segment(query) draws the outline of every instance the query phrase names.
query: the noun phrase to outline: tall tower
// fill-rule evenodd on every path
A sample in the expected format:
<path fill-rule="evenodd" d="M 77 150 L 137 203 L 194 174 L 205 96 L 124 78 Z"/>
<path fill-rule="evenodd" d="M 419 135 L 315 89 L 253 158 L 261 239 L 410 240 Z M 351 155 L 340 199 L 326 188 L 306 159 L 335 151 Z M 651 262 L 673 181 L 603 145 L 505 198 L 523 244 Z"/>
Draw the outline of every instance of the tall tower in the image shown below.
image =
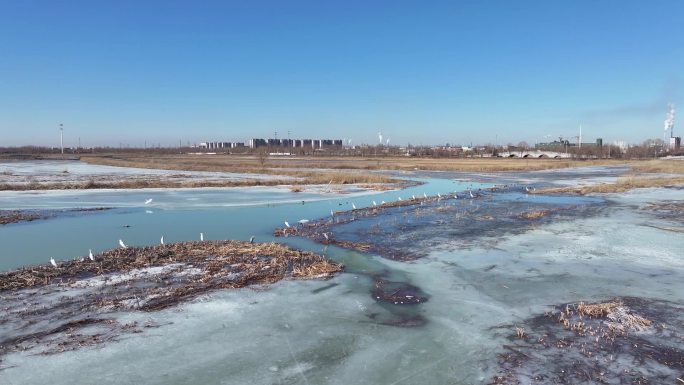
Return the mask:
<path fill-rule="evenodd" d="M 664 122 L 664 137 L 665 145 L 669 147 L 672 140 L 670 138 L 674 137 L 673 133 L 674 121 L 675 112 L 675 108 L 673 103 L 668 103 L 668 111 L 666 115 L 666 119 Z M 668 135 L 668 130 L 669 132 L 669 138 Z"/>
<path fill-rule="evenodd" d="M 62 156 L 64 154 L 63 141 L 63 124 L 60 123 L 60 146 Z"/>

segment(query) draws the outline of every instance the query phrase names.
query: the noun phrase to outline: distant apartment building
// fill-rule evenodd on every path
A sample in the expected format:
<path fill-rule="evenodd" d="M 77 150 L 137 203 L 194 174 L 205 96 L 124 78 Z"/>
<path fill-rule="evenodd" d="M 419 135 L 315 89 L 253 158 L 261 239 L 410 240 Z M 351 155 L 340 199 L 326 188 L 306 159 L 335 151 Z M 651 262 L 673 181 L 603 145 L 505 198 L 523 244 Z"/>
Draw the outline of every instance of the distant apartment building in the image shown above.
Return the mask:
<path fill-rule="evenodd" d="M 198 147 L 204 149 L 231 149 L 243 147 L 246 145 L 242 142 L 202 142 L 200 143 L 199 143 Z"/>
<path fill-rule="evenodd" d="M 286 148 L 318 149 L 335 148 L 343 148 L 343 140 L 339 139 L 264 139 L 254 138 L 249 140 L 249 147 L 253 149 L 263 147 Z"/>

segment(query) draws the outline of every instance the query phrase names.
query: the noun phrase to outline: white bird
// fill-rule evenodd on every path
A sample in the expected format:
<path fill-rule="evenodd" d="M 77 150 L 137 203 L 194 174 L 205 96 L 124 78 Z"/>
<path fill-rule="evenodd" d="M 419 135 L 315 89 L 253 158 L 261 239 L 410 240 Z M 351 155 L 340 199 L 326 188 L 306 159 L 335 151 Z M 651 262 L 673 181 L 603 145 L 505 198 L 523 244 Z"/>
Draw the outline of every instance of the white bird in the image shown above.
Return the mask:
<path fill-rule="evenodd" d="M 352 202 L 351 204 L 353 209 L 355 210 L 356 208 L 355 204 Z"/>
<path fill-rule="evenodd" d="M 372 201 L 373 205 L 373 206 L 377 206 L 377 205 L 376 201 Z"/>
<path fill-rule="evenodd" d="M 149 200 L 148 198 L 145 202 L 146 205 L 150 204 L 150 202 L 151 204 L 153 200 L 151 197 Z"/>
<path fill-rule="evenodd" d="M 298 221 L 298 223 L 303 224 L 305 224 L 309 222 L 309 220 L 307 219 L 302 219 Z"/>
<path fill-rule="evenodd" d="M 55 262 L 54 258 L 50 258 L 50 262 L 53 266 L 54 267 L 58 267 L 56 261 Z"/>
<path fill-rule="evenodd" d="M 153 214 L 153 211 L 149 210 L 145 210 L 145 213 L 148 214 Z"/>
<path fill-rule="evenodd" d="M 254 242 L 255 236 L 251 236 L 249 240 L 250 243 L 253 243 Z"/>
<path fill-rule="evenodd" d="M 458 199 L 458 195 L 456 194 L 454 194 L 454 198 L 457 199 Z"/>
<path fill-rule="evenodd" d="M 423 195 L 425 199 L 426 198 L 427 200 L 428 197 L 426 193 L 424 191 Z"/>
<path fill-rule="evenodd" d="M 412 200 L 415 200 L 416 199 L 414 194 L 413 196 L 412 194 Z"/>
<path fill-rule="evenodd" d="M 525 189 L 526 192 L 529 192 L 530 191 L 529 187 L 526 186 Z"/>
<path fill-rule="evenodd" d="M 323 237 L 324 236 L 326 240 L 329 240 L 329 238 L 327 234 L 328 233 L 323 233 Z"/>
<path fill-rule="evenodd" d="M 95 260 L 93 255 L 92 250 L 89 249 L 89 258 L 92 262 L 93 261 Z"/>
<path fill-rule="evenodd" d="M 334 216 L 334 213 L 332 209 L 330 211 L 331 216 L 335 217 Z"/>
<path fill-rule="evenodd" d="M 163 245 L 164 245 L 164 236 L 162 235 L 160 239 L 160 244 Z"/>
<path fill-rule="evenodd" d="M 470 198 L 474 198 L 474 195 L 473 195 L 471 190 L 469 190 L 469 192 Z"/>
<path fill-rule="evenodd" d="M 441 194 L 440 193 L 437 194 L 439 199 L 440 197 L 441 199 Z"/>
<path fill-rule="evenodd" d="M 200 233 L 200 241 L 204 241 L 204 237 L 203 233 Z"/>
<path fill-rule="evenodd" d="M 400 197 L 398 197 L 398 201 L 402 201 L 402 198 Z"/>
<path fill-rule="evenodd" d="M 383 205 L 387 203 L 383 200 L 382 202 L 381 200 L 381 205 Z"/>
<path fill-rule="evenodd" d="M 119 243 L 120 247 L 126 249 L 127 247 L 121 239 L 120 238 Z"/>
<path fill-rule="evenodd" d="M 290 228 L 291 227 L 289 223 L 287 222 L 289 221 L 285 221 L 284 223 L 287 228 Z"/>

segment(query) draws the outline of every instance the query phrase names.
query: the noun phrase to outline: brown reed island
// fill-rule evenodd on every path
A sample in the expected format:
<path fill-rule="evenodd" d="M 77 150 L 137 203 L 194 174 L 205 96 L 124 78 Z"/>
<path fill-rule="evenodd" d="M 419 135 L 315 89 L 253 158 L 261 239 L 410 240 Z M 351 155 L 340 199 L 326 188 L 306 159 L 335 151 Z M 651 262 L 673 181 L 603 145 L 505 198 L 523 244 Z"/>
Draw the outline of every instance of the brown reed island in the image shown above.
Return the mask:
<path fill-rule="evenodd" d="M 49 354 L 115 340 L 122 334 L 128 332 L 139 332 L 146 328 L 160 326 L 152 322 L 120 324 L 115 314 L 130 311 L 150 312 L 167 308 L 219 289 L 229 289 L 271 284 L 284 279 L 325 279 L 342 270 L 343 266 L 310 252 L 298 251 L 277 243 L 256 243 L 236 241 L 204 241 L 200 242 L 184 242 L 148 247 L 134 247 L 113 249 L 95 255 L 64 262 L 56 262 L 57 266 L 47 265 L 32 266 L 0 274 L 0 296 L 3 306 L 0 322 L 11 331 L 5 336 L 0 335 L 0 356 L 9 352 L 41 348 L 38 353 Z"/>
<path fill-rule="evenodd" d="M 631 297 L 623 297 L 595 303 L 571 303 L 559 305 L 542 315 L 536 316 L 519 325 L 500 325 L 501 329 L 515 329 L 508 337 L 509 343 L 504 345 L 505 353 L 500 354 L 498 372 L 489 384 L 572 384 L 587 383 L 636 384 L 674 384 L 684 376 L 684 351 L 681 346 L 684 341 L 684 310 L 680 304 L 659 300 Z"/>
<path fill-rule="evenodd" d="M 108 210 L 111 208 L 101 207 L 97 207 L 95 208 L 81 208 L 57 210 L 34 209 L 18 210 L 0 210 L 0 225 L 4 225 L 23 222 L 28 222 L 53 218 L 58 216 L 90 213 L 94 213 Z"/>

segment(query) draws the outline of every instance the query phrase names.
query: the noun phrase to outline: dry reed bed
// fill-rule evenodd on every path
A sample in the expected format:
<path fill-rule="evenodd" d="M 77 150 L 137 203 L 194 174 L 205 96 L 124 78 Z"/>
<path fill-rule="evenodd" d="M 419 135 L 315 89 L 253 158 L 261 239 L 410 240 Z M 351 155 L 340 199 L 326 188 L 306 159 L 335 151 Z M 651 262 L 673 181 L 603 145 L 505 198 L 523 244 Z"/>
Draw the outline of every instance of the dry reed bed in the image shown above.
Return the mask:
<path fill-rule="evenodd" d="M 206 241 L 204 242 L 184 242 L 155 246 L 111 249 L 96 255 L 94 261 L 84 258 L 59 263 L 57 268 L 50 265 L 30 266 L 17 270 L 0 274 L 0 291 L 16 290 L 58 283 L 73 283 L 79 280 L 111 274 L 122 274 L 137 269 L 143 269 L 174 264 L 181 264 L 201 270 L 200 278 L 185 283 L 182 290 L 201 289 L 205 291 L 214 288 L 237 288 L 256 283 L 273 283 L 289 276 L 296 278 L 328 277 L 333 273 L 341 271 L 342 266 L 328 261 L 316 254 L 291 249 L 283 245 L 274 243 L 255 243 L 236 241 Z M 233 278 L 227 279 L 229 274 Z"/>
<path fill-rule="evenodd" d="M 678 342 L 684 340 L 684 322 L 680 305 L 664 301 L 627 297 L 604 302 L 592 303 L 572 303 L 555 306 L 553 310 L 525 321 L 525 325 L 500 325 L 514 330 L 508 337 L 512 344 L 503 345 L 505 352 L 499 355 L 499 371 L 489 384 L 518 385 L 522 383 L 537 384 L 618 383 L 642 384 L 655 383 L 672 383 L 674 373 L 681 373 L 684 368 L 684 352 Z"/>
<path fill-rule="evenodd" d="M 258 156 L 234 155 L 216 155 L 210 156 L 185 154 L 181 155 L 131 155 L 101 156 L 83 156 L 82 160 L 96 164 L 149 168 L 156 168 L 182 170 L 247 172 L 268 173 L 275 172 L 267 168 L 339 169 L 356 170 L 416 170 L 439 171 L 492 172 L 525 171 L 540 170 L 587 166 L 612 165 L 625 165 L 625 161 L 607 160 L 538 159 L 488 158 L 418 158 L 396 157 L 300 157 L 289 157 L 267 158 L 262 161 Z"/>
<path fill-rule="evenodd" d="M 57 268 L 50 265 L 38 265 L 0 274 L 0 296 L 3 301 L 3 311 L 0 315 L 0 323 L 8 332 L 4 340 L 0 338 L 0 356 L 9 352 L 39 349 L 41 354 L 52 354 L 117 340 L 124 333 L 138 333 L 148 328 L 161 326 L 151 321 L 141 324 L 137 322 L 121 323 L 112 314 L 128 311 L 156 311 L 171 307 L 217 289 L 236 288 L 260 284 L 270 284 L 286 278 L 302 279 L 327 278 L 343 269 L 342 265 L 331 262 L 316 254 L 295 250 L 280 244 L 231 241 L 210 241 L 206 242 L 185 242 L 159 246 L 108 250 L 95 256 L 95 261 L 84 258 L 58 263 Z"/>
<path fill-rule="evenodd" d="M 684 177 L 651 177 L 643 176 L 639 177 L 629 176 L 619 178 L 616 183 L 604 183 L 586 186 L 550 188 L 537 189 L 529 192 L 532 194 L 558 194 L 567 193 L 584 195 L 592 193 L 620 193 L 639 188 L 651 188 L 679 186 L 684 185 Z"/>
<path fill-rule="evenodd" d="M 20 210 L 0 210 L 0 225 L 6 225 L 6 224 L 43 219 L 43 216 L 35 212 L 28 212 Z"/>

